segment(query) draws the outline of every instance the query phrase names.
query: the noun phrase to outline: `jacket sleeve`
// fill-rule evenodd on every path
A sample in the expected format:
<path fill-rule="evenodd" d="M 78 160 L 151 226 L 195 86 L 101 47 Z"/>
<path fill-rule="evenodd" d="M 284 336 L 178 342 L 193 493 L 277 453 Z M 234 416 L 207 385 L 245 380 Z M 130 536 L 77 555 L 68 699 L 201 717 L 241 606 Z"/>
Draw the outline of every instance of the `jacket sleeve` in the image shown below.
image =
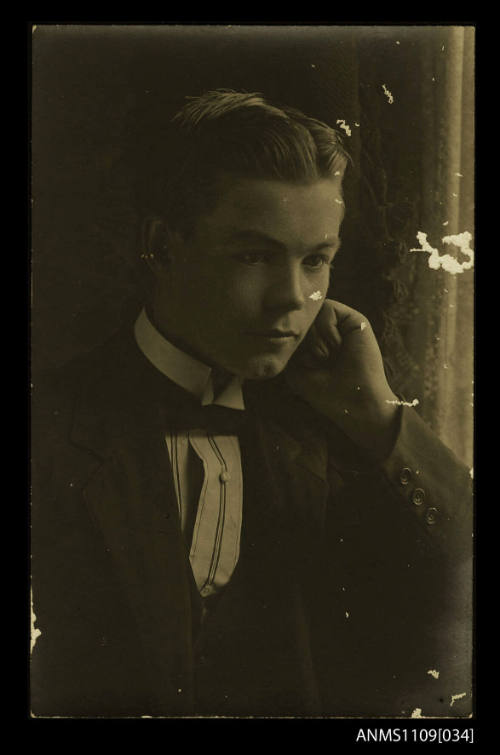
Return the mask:
<path fill-rule="evenodd" d="M 392 491 L 400 500 L 401 505 L 410 511 L 419 529 L 433 545 L 458 562 L 470 559 L 472 552 L 473 522 L 472 497 L 472 474 L 439 439 L 413 409 L 403 407 L 401 411 L 399 433 L 390 455 L 382 464 L 380 470 Z"/>
<path fill-rule="evenodd" d="M 330 499 L 325 530 L 328 556 L 325 562 L 326 581 L 333 598 L 331 611 L 336 640 L 347 648 L 342 657 L 347 657 L 343 689 L 350 692 L 350 709 L 365 715 L 465 717 L 472 711 L 472 566 L 473 544 L 472 481 L 470 472 L 440 440 L 413 409 L 403 407 L 400 412 L 398 432 L 390 454 L 382 463 L 373 463 L 360 453 L 344 452 L 349 443 L 335 434 L 335 428 L 329 435 L 330 457 Z M 324 680 L 327 688 L 336 670 L 331 663 Z M 343 658 L 335 657 L 337 670 Z M 332 708 L 337 700 L 330 697 Z"/>

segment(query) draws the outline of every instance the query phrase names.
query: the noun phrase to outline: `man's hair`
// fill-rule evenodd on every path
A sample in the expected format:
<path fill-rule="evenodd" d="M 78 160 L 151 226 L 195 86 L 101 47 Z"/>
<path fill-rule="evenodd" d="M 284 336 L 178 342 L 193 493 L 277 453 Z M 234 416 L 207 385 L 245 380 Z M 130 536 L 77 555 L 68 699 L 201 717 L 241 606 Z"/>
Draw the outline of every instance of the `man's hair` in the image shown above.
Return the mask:
<path fill-rule="evenodd" d="M 189 97 L 181 110 L 164 124 L 150 122 L 150 130 L 144 132 L 142 139 L 147 142 L 141 146 L 141 169 L 136 177 L 136 195 L 140 216 L 152 215 L 164 218 L 171 229 L 188 236 L 200 214 L 214 208 L 217 202 L 216 181 L 227 174 L 243 178 L 307 182 L 335 176 L 341 182 L 349 157 L 343 146 L 340 134 L 333 128 L 290 107 L 271 104 L 261 94 L 218 89 L 196 97 Z"/>

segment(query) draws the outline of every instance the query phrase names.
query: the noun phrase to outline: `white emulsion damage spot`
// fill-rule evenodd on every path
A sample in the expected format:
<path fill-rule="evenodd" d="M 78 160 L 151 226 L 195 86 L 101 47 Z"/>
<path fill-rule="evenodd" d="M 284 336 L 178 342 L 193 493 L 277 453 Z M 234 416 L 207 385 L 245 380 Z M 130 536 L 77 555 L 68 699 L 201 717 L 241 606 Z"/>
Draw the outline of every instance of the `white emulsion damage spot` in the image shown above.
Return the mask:
<path fill-rule="evenodd" d="M 318 290 L 310 294 L 309 298 L 313 300 L 313 301 L 317 301 L 321 299 L 322 298 L 322 294 L 320 290 Z"/>
<path fill-rule="evenodd" d="M 36 616 L 33 610 L 33 598 L 32 591 L 30 591 L 31 607 L 31 636 L 30 653 L 32 653 L 35 646 L 37 640 L 41 633 L 40 629 L 35 628 Z"/>
<path fill-rule="evenodd" d="M 409 402 L 401 400 L 386 400 L 385 402 L 389 404 L 395 405 L 406 406 L 411 407 L 419 405 L 419 401 L 416 397 L 413 401 Z"/>
<path fill-rule="evenodd" d="M 451 697 L 450 707 L 452 707 L 456 701 L 466 696 L 467 693 L 465 692 L 459 694 L 453 695 Z"/>
<path fill-rule="evenodd" d="M 474 252 L 470 246 L 472 238 L 472 234 L 467 231 L 457 234 L 442 237 L 442 243 L 447 244 L 452 244 L 458 247 L 463 255 L 469 258 L 463 262 L 459 262 L 456 258 L 448 254 L 440 255 L 439 250 L 431 246 L 427 239 L 427 234 L 419 230 L 416 237 L 420 244 L 420 248 L 413 248 L 409 250 L 412 252 L 425 252 L 429 254 L 428 264 L 431 269 L 442 269 L 452 274 L 459 274 L 473 267 L 474 263 Z"/>
<path fill-rule="evenodd" d="M 341 129 L 343 129 L 348 136 L 351 136 L 351 129 L 344 119 L 337 119 L 336 124 L 338 124 Z"/>
<path fill-rule="evenodd" d="M 438 679 L 440 674 L 440 672 L 436 670 L 432 669 L 431 669 L 427 671 L 427 674 L 431 676 L 436 679 Z"/>
<path fill-rule="evenodd" d="M 393 104 L 394 100 L 394 98 L 392 94 L 388 89 L 385 84 L 382 84 L 382 88 L 384 92 L 387 97 L 389 104 Z"/>

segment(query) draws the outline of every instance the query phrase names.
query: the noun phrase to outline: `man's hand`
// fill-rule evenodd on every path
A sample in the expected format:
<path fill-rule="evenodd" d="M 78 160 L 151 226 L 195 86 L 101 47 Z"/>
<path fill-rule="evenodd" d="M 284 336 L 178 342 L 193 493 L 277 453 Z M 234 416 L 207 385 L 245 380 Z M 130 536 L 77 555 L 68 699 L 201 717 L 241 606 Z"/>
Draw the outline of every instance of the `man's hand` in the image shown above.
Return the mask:
<path fill-rule="evenodd" d="M 384 459 L 390 451 L 394 440 L 398 414 L 397 398 L 387 383 L 380 350 L 371 326 L 363 315 L 342 303 L 327 299 L 308 334 L 285 370 L 284 375 L 291 389 L 317 411 L 339 426 L 345 433 L 377 459 Z"/>

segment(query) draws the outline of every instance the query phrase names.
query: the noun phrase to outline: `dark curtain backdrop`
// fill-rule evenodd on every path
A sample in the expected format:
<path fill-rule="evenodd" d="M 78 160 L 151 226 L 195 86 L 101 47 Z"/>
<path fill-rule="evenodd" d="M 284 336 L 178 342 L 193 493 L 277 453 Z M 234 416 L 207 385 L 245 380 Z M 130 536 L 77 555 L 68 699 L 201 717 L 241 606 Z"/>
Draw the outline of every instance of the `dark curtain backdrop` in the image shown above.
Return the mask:
<path fill-rule="evenodd" d="M 425 231 L 433 245 L 462 259 L 456 247 L 442 248 L 441 236 L 473 230 L 473 27 L 361 27 L 73 26 L 40 26 L 33 31 L 32 208 L 32 347 L 33 381 L 39 369 L 55 366 L 103 341 L 139 308 L 137 226 L 129 182 L 130 125 L 135 115 L 160 99 L 173 112 L 186 96 L 221 87 L 259 91 L 276 101 L 290 104 L 335 126 L 342 119 L 351 133 L 340 127 L 354 162 L 346 181 L 347 216 L 343 228 L 343 244 L 334 268 L 330 294 L 365 312 L 378 335 L 393 388 L 409 400 L 418 399 L 417 410 L 466 463 L 472 463 L 472 269 L 458 275 L 428 268 L 428 254 L 414 252 L 417 231 Z"/>

